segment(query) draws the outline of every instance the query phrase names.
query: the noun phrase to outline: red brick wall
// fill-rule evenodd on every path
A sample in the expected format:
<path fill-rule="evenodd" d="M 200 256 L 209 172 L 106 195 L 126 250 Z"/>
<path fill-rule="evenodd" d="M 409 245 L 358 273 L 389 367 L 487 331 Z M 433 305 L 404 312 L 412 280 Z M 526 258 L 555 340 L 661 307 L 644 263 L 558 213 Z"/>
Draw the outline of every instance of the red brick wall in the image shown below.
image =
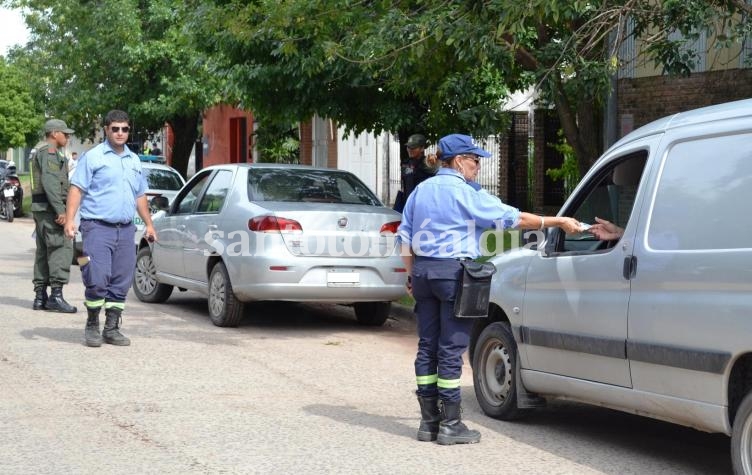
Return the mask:
<path fill-rule="evenodd" d="M 338 164 L 338 133 L 336 124 L 332 120 L 328 120 L 327 123 L 327 168 L 337 168 Z"/>
<path fill-rule="evenodd" d="M 618 85 L 618 100 L 617 123 L 621 125 L 625 117 L 631 115 L 635 129 L 652 121 L 671 114 L 711 105 L 752 97 L 752 69 L 732 69 L 728 70 L 697 73 L 685 78 L 671 78 L 664 76 L 658 76 L 630 79 L 620 79 Z M 619 136 L 623 135 L 620 131 Z"/>
<path fill-rule="evenodd" d="M 312 134 L 312 125 L 310 121 L 300 124 L 300 164 L 308 165 L 312 165 L 312 149 L 313 145 Z"/>
<path fill-rule="evenodd" d="M 208 150 L 203 157 L 203 167 L 207 166 L 226 163 L 230 163 L 230 135 L 229 126 L 231 118 L 242 117 L 246 117 L 247 121 L 247 129 L 249 152 L 252 145 L 253 123 L 254 119 L 252 113 L 238 109 L 228 105 L 219 105 L 206 110 L 204 114 L 203 125 L 203 133 L 204 139 L 208 144 Z"/>

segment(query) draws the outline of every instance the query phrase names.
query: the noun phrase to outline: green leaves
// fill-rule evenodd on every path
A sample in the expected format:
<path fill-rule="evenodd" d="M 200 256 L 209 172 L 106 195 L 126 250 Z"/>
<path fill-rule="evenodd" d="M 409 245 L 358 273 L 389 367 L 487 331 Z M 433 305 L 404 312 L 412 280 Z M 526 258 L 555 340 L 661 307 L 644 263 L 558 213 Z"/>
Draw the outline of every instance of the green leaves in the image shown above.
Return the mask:
<path fill-rule="evenodd" d="M 0 55 L 0 83 L 3 87 L 0 91 L 0 149 L 5 150 L 12 147 L 22 147 L 35 139 L 38 132 L 42 126 L 42 118 L 32 98 L 28 82 L 24 77 L 23 72 L 14 66 L 7 64 L 4 58 Z"/>

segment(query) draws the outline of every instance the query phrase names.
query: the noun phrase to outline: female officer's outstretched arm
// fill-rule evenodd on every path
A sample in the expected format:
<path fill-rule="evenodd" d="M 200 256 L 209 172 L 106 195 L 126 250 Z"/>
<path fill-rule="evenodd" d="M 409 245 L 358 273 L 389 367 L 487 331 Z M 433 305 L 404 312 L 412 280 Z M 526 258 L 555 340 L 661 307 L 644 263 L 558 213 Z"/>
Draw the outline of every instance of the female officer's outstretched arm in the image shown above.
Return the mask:
<path fill-rule="evenodd" d="M 562 229 L 567 233 L 577 233 L 582 231 L 580 222 L 573 218 L 569 217 L 545 216 L 541 216 L 525 212 L 521 212 L 519 216 L 519 221 L 517 227 L 523 229 L 541 229 L 549 227 L 558 227 Z"/>

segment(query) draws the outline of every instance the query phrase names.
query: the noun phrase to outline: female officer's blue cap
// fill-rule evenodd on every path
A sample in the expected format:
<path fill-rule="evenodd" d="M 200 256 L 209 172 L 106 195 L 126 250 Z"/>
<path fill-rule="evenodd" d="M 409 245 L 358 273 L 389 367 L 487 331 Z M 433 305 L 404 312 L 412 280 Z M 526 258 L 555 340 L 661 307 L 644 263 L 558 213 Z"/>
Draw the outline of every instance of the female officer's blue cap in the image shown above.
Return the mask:
<path fill-rule="evenodd" d="M 490 157 L 492 154 L 476 145 L 471 136 L 459 134 L 450 134 L 440 139 L 438 143 L 438 147 L 441 151 L 440 160 L 448 160 L 458 155 L 467 154 L 473 154 L 482 157 Z"/>

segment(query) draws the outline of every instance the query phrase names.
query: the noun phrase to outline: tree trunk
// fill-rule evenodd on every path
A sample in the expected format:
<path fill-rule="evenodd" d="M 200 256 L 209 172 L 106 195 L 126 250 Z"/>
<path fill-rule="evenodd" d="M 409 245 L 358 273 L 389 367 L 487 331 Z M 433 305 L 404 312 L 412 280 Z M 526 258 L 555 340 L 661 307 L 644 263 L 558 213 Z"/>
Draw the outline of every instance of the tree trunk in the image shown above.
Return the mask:
<path fill-rule="evenodd" d="M 600 109 L 594 99 L 586 100 L 579 104 L 576 111 L 566 94 L 560 81 L 557 80 L 553 96 L 555 105 L 566 140 L 572 147 L 577 158 L 581 177 L 585 174 L 593 164 L 600 154 L 601 123 L 599 123 Z"/>
<path fill-rule="evenodd" d="M 600 155 L 602 148 L 602 108 L 593 97 L 584 98 L 579 104 L 577 116 L 580 139 L 584 149 L 584 155 L 578 157 L 578 161 L 580 176 L 584 176 Z"/>
<path fill-rule="evenodd" d="M 191 151 L 198 137 L 198 126 L 199 114 L 194 115 L 174 117 L 167 121 L 172 128 L 174 139 L 172 151 L 172 167 L 176 169 L 184 178 L 187 178 L 187 172 Z"/>

